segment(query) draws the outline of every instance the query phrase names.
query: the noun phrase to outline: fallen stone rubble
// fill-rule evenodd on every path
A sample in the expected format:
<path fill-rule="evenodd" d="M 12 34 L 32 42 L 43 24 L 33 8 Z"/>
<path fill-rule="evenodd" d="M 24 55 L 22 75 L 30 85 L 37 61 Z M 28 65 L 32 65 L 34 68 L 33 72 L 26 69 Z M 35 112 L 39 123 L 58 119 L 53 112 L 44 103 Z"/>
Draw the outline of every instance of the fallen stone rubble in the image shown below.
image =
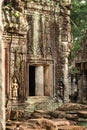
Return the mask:
<path fill-rule="evenodd" d="M 77 121 L 82 120 L 80 119 L 87 121 L 87 106 L 85 105 L 70 103 L 69 104 L 65 104 L 59 107 L 55 110 L 54 111 L 42 110 L 36 110 L 30 114 L 30 117 L 26 119 L 18 120 L 20 121 L 14 120 L 9 120 L 7 121 L 6 130 L 14 130 L 14 129 L 19 122 L 20 126 L 20 130 L 87 130 L 86 128 L 82 126 L 78 126 Z"/>
<path fill-rule="evenodd" d="M 44 118 L 39 118 L 37 119 L 29 119 L 28 121 L 24 122 L 20 122 L 19 121 L 20 126 L 20 130 L 86 130 L 86 128 L 82 126 L 77 126 L 73 123 L 72 123 L 69 121 L 64 119 L 60 120 L 62 119 L 54 119 L 52 120 Z M 10 126 L 8 122 L 7 127 L 6 129 L 8 130 L 12 130 L 17 126 L 15 125 L 19 122 L 17 122 L 14 123 L 12 120 L 11 123 L 9 120 L 10 124 Z"/>

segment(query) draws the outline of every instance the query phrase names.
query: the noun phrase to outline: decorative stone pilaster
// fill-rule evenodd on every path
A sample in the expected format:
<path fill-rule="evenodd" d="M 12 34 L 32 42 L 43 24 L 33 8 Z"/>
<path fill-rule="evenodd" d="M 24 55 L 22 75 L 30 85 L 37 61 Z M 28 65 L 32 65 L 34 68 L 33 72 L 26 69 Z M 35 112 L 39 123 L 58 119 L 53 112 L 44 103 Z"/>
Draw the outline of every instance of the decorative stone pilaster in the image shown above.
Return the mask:
<path fill-rule="evenodd" d="M 35 57 L 37 56 L 38 46 L 38 41 L 39 33 L 38 32 L 39 28 L 38 23 L 39 25 L 39 16 L 38 12 L 34 12 L 34 16 L 33 17 L 34 21 L 33 26 L 33 53 Z"/>

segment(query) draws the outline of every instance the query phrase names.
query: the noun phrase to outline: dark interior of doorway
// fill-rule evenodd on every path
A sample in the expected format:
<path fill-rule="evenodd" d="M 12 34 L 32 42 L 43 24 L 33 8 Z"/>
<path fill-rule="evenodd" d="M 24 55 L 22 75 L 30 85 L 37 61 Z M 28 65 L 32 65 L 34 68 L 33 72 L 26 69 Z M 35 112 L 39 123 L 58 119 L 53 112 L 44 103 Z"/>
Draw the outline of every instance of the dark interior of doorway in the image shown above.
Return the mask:
<path fill-rule="evenodd" d="M 29 96 L 35 96 L 35 66 L 29 66 Z"/>

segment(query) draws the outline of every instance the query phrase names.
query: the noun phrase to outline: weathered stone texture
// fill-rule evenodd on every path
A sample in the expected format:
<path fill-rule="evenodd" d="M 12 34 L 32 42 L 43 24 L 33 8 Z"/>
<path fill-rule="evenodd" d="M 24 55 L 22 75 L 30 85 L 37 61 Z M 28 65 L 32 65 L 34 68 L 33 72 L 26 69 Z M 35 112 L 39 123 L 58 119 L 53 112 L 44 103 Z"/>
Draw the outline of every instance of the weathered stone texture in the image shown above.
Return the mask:
<path fill-rule="evenodd" d="M 5 26 L 5 39 L 8 44 L 8 48 L 9 52 L 8 53 L 9 57 L 8 66 L 11 66 L 8 68 L 9 74 L 9 79 L 8 77 L 10 89 L 10 98 L 11 96 L 11 84 L 13 83 L 13 79 L 15 76 L 18 83 L 19 88 L 18 93 L 19 97 L 27 98 L 28 95 L 29 97 L 29 67 L 33 66 L 35 69 L 35 84 L 37 87 L 37 80 L 40 80 L 40 77 L 41 77 L 43 84 L 42 88 L 43 88 L 42 92 L 44 96 L 49 96 L 54 97 L 55 95 L 58 99 L 57 91 L 56 93 L 57 87 L 59 90 L 59 82 L 62 81 L 64 85 L 64 101 L 67 102 L 69 101 L 69 94 L 68 89 L 69 91 L 68 78 L 68 55 L 70 50 L 71 44 L 71 35 L 70 30 L 71 32 L 70 23 L 70 7 L 70 0 L 65 2 L 61 1 L 47 0 L 49 1 L 39 0 L 33 0 L 29 1 L 25 1 L 27 2 L 21 1 L 20 2 L 16 1 L 16 2 L 12 1 L 12 7 L 9 8 L 11 9 L 7 9 L 7 13 L 6 15 L 5 9 L 6 7 L 3 8 L 4 14 L 7 17 L 3 18 L 4 22 L 6 22 L 6 18 L 7 18 L 7 22 Z M 40 66 L 44 67 L 43 68 L 43 72 L 42 77 L 36 74 L 37 67 L 40 69 Z M 14 10 L 12 9 L 15 9 L 16 13 L 16 18 L 15 15 L 9 18 L 10 14 L 10 10 L 13 11 L 13 15 L 14 14 Z M 36 75 L 39 77 L 39 78 L 36 78 Z M 40 91 L 39 89 L 37 93 Z M 16 25 L 15 22 L 13 22 L 16 21 Z"/>
<path fill-rule="evenodd" d="M 81 102 L 85 102 L 83 103 L 87 102 L 87 30 L 85 34 L 85 35 L 81 43 L 81 49 L 77 52 L 77 56 L 75 60 L 75 63 L 78 71 L 77 76 L 77 81 L 78 95 L 78 101 Z"/>
<path fill-rule="evenodd" d="M 2 4 L 2 0 L 0 2 L 0 130 L 5 130 L 5 95 L 4 82 L 4 46 L 2 40 L 2 36 L 3 30 L 2 26 L 3 28 L 2 21 L 2 17 L 1 12 L 2 8 L 1 10 Z"/>

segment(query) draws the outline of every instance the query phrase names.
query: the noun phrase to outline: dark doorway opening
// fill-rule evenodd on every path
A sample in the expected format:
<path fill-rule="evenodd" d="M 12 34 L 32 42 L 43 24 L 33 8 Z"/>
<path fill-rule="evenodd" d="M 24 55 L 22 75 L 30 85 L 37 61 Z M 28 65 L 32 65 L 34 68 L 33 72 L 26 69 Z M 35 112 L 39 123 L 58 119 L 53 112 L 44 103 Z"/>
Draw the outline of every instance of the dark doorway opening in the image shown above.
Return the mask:
<path fill-rule="evenodd" d="M 35 66 L 29 66 L 29 96 L 35 96 Z"/>

